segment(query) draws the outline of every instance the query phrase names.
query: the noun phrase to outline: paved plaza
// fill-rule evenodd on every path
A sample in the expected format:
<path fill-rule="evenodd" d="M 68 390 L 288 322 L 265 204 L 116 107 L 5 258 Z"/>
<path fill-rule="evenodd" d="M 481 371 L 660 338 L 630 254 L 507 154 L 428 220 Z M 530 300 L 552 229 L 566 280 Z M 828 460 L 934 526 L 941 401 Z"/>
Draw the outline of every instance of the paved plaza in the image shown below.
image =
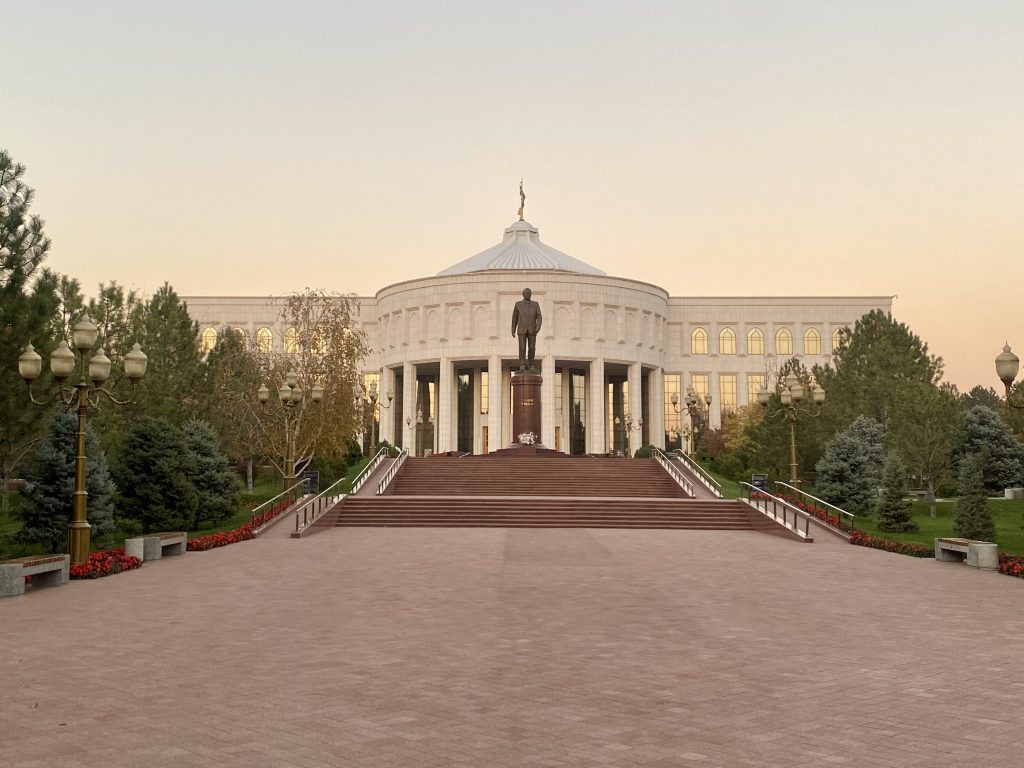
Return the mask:
<path fill-rule="evenodd" d="M 0 600 L 0 765 L 10 768 L 73 766 L 303 766 L 509 767 L 516 766 L 867 766 L 1020 765 L 1024 757 L 1024 580 L 846 545 L 823 534 L 810 546 L 763 534 L 735 532 L 483 529 L 339 529 L 299 541 L 278 536 L 147 564 L 139 571 Z"/>

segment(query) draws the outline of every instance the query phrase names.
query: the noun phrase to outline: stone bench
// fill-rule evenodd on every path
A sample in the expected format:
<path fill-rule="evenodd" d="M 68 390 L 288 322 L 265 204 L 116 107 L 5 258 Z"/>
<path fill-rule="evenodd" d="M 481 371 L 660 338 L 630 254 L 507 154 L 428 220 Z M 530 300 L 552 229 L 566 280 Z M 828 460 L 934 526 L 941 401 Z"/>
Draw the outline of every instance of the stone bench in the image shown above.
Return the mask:
<path fill-rule="evenodd" d="M 25 576 L 33 576 L 33 586 L 59 586 L 69 581 L 70 555 L 46 555 L 25 557 L 0 562 L 0 597 L 20 595 L 25 593 Z"/>
<path fill-rule="evenodd" d="M 126 555 L 138 557 L 143 562 L 161 559 L 163 555 L 175 555 L 184 554 L 187 550 L 187 532 L 164 532 L 147 534 L 125 540 L 124 549 Z"/>
<path fill-rule="evenodd" d="M 998 549 L 996 543 L 960 538 L 935 538 L 935 557 L 938 562 L 964 562 L 968 565 L 983 570 L 998 570 Z"/>

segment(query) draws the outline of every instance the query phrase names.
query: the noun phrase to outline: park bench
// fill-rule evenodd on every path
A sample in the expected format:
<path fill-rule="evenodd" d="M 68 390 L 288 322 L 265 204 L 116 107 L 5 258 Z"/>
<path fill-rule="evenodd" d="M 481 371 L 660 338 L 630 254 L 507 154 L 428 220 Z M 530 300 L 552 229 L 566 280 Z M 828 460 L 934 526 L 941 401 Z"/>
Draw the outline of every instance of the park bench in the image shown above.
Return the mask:
<path fill-rule="evenodd" d="M 983 570 L 996 570 L 998 566 L 998 551 L 996 543 L 960 538 L 935 538 L 935 557 L 938 562 L 964 562 L 968 565 Z"/>
<path fill-rule="evenodd" d="M 33 586 L 59 586 L 69 581 L 70 555 L 45 555 L 24 557 L 0 562 L 0 597 L 20 595 L 25 592 L 25 577 L 32 576 Z"/>
<path fill-rule="evenodd" d="M 147 534 L 125 540 L 124 549 L 126 555 L 138 557 L 144 562 L 161 559 L 162 556 L 184 554 L 187 549 L 187 532 L 163 532 Z"/>

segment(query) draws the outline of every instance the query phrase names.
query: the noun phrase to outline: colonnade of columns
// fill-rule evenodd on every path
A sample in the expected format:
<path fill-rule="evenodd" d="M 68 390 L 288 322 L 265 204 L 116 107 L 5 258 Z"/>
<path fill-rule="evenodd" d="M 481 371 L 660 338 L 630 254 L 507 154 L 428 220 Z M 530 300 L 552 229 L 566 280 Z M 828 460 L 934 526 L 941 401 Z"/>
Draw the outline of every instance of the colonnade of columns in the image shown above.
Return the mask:
<path fill-rule="evenodd" d="M 417 452 L 416 437 L 433 414 L 433 446 L 419 446 L 438 452 L 459 450 L 459 418 L 466 418 L 466 410 L 460 414 L 457 383 L 459 371 L 472 371 L 472 446 L 475 453 L 491 452 L 507 447 L 513 440 L 508 402 L 510 381 L 516 361 L 492 355 L 483 363 L 458 363 L 449 358 L 420 363 L 406 362 L 400 367 L 385 367 L 382 372 L 381 391 L 395 391 L 401 374 L 401 392 L 395 395 L 402 401 L 380 412 L 380 434 L 382 439 Z M 664 388 L 661 368 L 643 368 L 639 361 L 628 364 L 608 363 L 602 358 L 586 361 L 557 361 L 554 355 L 545 355 L 539 361 L 543 383 L 541 393 L 541 443 L 550 448 L 556 447 L 556 427 L 562 427 L 557 442 L 561 451 L 570 452 L 574 402 L 565 396 L 568 385 L 566 378 L 575 371 L 584 373 L 586 410 L 582 416 L 585 432 L 585 451 L 601 455 L 611 449 L 609 436 L 615 427 L 611 420 L 606 372 L 609 364 L 626 373 L 628 397 L 624 409 L 632 420 L 632 430 L 628 436 L 629 447 L 635 451 L 644 441 L 664 447 Z M 436 403 L 425 402 L 419 380 L 429 375 Z M 482 373 L 487 373 L 486 409 L 479 391 Z M 560 366 L 563 374 L 561 392 L 556 387 L 556 373 Z M 645 413 L 644 396 L 651 398 Z M 641 428 L 640 417 L 647 421 Z"/>

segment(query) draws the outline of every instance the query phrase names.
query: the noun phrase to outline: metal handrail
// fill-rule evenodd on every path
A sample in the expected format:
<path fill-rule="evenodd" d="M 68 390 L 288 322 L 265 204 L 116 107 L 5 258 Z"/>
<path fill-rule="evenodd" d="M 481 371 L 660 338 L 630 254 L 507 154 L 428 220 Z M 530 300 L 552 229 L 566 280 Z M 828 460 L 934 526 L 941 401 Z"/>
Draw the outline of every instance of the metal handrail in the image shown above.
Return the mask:
<path fill-rule="evenodd" d="M 345 476 L 336 481 L 327 488 L 298 506 L 295 511 L 295 531 L 299 532 L 315 522 L 325 512 L 346 495 L 342 493 L 331 493 L 346 480 Z M 300 526 L 300 515 L 303 521 Z"/>
<path fill-rule="evenodd" d="M 256 517 L 273 508 L 276 503 L 287 497 L 290 506 L 303 496 L 303 492 L 305 480 L 301 479 L 291 486 L 269 500 L 264 502 L 253 509 L 250 514 L 250 523 L 254 523 Z M 298 488 L 299 492 L 295 493 Z"/>
<path fill-rule="evenodd" d="M 661 450 L 655 447 L 652 452 L 655 458 L 691 498 L 695 496 L 692 483 L 672 464 Z"/>
<path fill-rule="evenodd" d="M 801 496 L 811 500 L 816 504 L 822 505 L 838 513 L 839 525 L 839 529 L 844 530 L 843 525 L 844 517 L 849 518 L 848 524 L 851 531 L 856 529 L 854 523 L 855 517 L 854 513 L 849 512 L 802 490 L 782 481 L 774 481 L 777 486 L 781 486 L 789 490 L 797 493 Z"/>
<path fill-rule="evenodd" d="M 375 455 L 354 479 L 350 493 L 355 494 L 387 456 L 388 452 L 388 447 L 381 447 Z"/>
<path fill-rule="evenodd" d="M 751 506 L 772 518 L 805 539 L 811 539 L 810 532 L 810 527 L 813 516 L 785 500 L 746 482 L 740 481 L 739 485 L 745 495 L 744 500 Z M 804 523 L 803 531 L 800 530 L 798 523 L 802 519 Z M 790 513 L 792 513 L 792 522 L 790 522 Z M 781 516 L 779 509 L 781 505 Z"/>
<path fill-rule="evenodd" d="M 683 452 L 678 452 L 673 455 L 678 459 L 692 471 L 696 474 L 697 478 L 714 494 L 719 498 L 723 497 L 720 483 L 711 476 L 705 469 Z"/>
<path fill-rule="evenodd" d="M 403 448 L 401 452 L 389 468 L 378 485 L 376 495 L 382 495 L 387 487 L 397 474 L 403 463 L 408 457 L 408 450 Z"/>

